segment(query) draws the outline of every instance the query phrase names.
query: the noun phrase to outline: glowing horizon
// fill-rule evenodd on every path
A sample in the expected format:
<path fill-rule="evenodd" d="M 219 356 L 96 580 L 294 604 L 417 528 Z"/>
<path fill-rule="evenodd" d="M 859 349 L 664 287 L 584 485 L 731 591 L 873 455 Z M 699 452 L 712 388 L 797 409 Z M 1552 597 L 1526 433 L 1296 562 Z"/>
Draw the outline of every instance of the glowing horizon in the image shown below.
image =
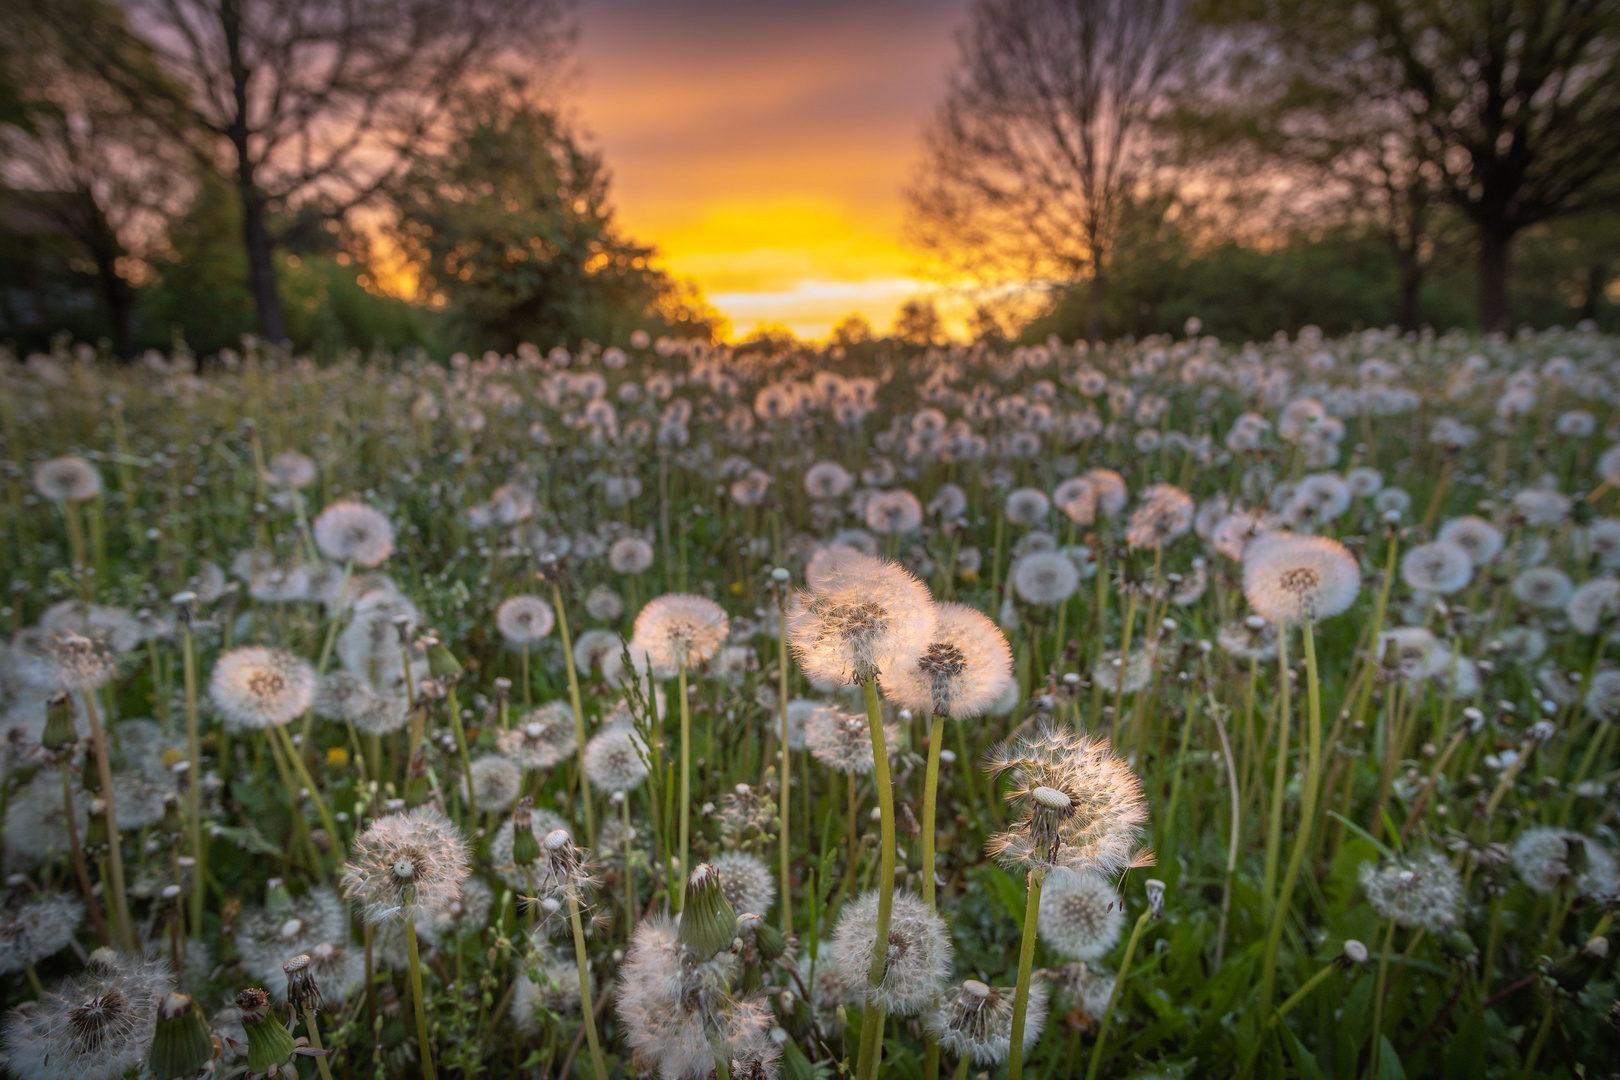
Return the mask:
<path fill-rule="evenodd" d="M 658 248 L 658 262 L 678 278 L 693 280 L 729 322 L 734 340 L 762 327 L 785 327 L 804 339 L 824 338 L 843 317 L 858 313 L 882 333 L 903 301 L 936 288 L 918 277 L 919 261 L 903 242 L 903 189 L 920 156 L 920 136 L 948 67 L 962 0 L 906 0 L 877 7 L 838 0 L 793 4 L 715 0 L 661 6 L 642 0 L 596 0 L 581 10 L 579 119 L 600 147 L 613 174 L 612 198 L 627 233 Z"/>

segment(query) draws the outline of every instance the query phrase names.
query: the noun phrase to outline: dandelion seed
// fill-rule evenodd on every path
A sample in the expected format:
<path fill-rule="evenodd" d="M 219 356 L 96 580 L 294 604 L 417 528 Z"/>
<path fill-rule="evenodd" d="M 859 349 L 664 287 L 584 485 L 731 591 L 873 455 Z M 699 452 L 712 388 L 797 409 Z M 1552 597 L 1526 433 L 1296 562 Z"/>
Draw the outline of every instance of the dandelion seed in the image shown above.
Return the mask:
<path fill-rule="evenodd" d="M 1081 960 L 1097 960 L 1111 952 L 1120 939 L 1125 919 L 1114 888 L 1107 879 L 1088 871 L 1062 871 L 1047 875 L 1041 893 L 1038 929 L 1040 938 L 1051 948 L 1062 955 Z"/>
<path fill-rule="evenodd" d="M 631 647 L 642 649 L 653 667 L 654 674 L 661 678 L 673 677 L 681 668 L 692 669 L 709 660 L 725 641 L 729 631 L 729 622 L 724 610 L 711 600 L 687 594 L 667 594 L 649 602 L 637 617 Z"/>
<path fill-rule="evenodd" d="M 1409 928 L 1420 927 L 1432 933 L 1440 933 L 1453 926 L 1459 917 L 1462 898 L 1462 879 L 1446 857 L 1436 852 L 1423 852 L 1409 858 L 1390 860 L 1380 865 L 1364 863 L 1360 872 L 1360 883 L 1379 919 L 1393 920 L 1398 925 Z"/>

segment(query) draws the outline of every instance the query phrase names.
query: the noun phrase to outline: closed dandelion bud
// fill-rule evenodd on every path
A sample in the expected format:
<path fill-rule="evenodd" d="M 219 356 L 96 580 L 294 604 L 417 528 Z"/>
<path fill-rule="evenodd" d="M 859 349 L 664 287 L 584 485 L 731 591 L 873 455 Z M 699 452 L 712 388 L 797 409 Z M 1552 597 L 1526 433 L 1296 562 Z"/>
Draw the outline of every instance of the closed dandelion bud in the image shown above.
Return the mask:
<path fill-rule="evenodd" d="M 109 837 L 105 815 L 105 804 L 100 798 L 91 799 L 88 814 L 84 847 L 87 854 L 97 857 L 106 853 L 109 845 Z"/>
<path fill-rule="evenodd" d="M 1359 940 L 1349 939 L 1344 943 L 1340 959 L 1346 964 L 1362 964 L 1367 962 L 1369 957 L 1369 951 L 1366 945 Z"/>
<path fill-rule="evenodd" d="M 73 720 L 73 710 L 70 697 L 64 693 L 51 699 L 47 704 L 47 720 L 41 739 L 41 745 L 48 751 L 56 752 L 77 743 L 77 734 Z"/>
<path fill-rule="evenodd" d="M 1148 879 L 1145 883 L 1145 889 L 1153 919 L 1161 918 L 1163 914 L 1163 905 L 1166 886 L 1164 882 L 1157 879 Z"/>
<path fill-rule="evenodd" d="M 293 1055 L 295 1048 L 293 1037 L 274 1015 L 269 997 L 263 989 L 251 988 L 239 993 L 235 999 L 248 1040 L 248 1070 L 254 1074 L 264 1074 L 288 1061 Z"/>
<path fill-rule="evenodd" d="M 462 666 L 454 655 L 442 642 L 432 640 L 427 649 L 427 657 L 430 674 L 436 679 L 453 682 L 459 679 L 463 671 Z"/>
<path fill-rule="evenodd" d="M 185 825 L 179 811 L 179 801 L 176 794 L 172 792 L 165 794 L 163 798 L 163 816 L 159 826 L 162 832 L 172 839 L 183 835 L 185 831 Z"/>
<path fill-rule="evenodd" d="M 736 934 L 736 917 L 721 888 L 719 874 L 709 864 L 699 864 L 688 878 L 685 901 L 679 929 L 679 940 L 688 953 L 700 961 L 708 960 L 720 951 L 729 947 Z"/>
<path fill-rule="evenodd" d="M 1596 936 L 1587 940 L 1580 949 L 1554 962 L 1548 969 L 1547 974 L 1564 992 L 1576 994 L 1583 990 L 1592 977 L 1605 965 L 1610 951 L 1608 939 L 1602 936 Z"/>
<path fill-rule="evenodd" d="M 318 1012 L 323 1006 L 321 993 L 316 980 L 310 956 L 303 954 L 294 957 L 282 966 L 287 979 L 286 995 L 288 1003 L 295 1009 L 305 1009 Z"/>
<path fill-rule="evenodd" d="M 206 1067 L 213 1055 L 213 1044 L 209 1028 L 200 1008 L 190 996 L 182 993 L 170 993 L 159 1003 L 152 1047 L 148 1060 L 148 1067 L 155 1080 L 175 1080 L 194 1076 Z"/>
<path fill-rule="evenodd" d="M 779 929 L 773 925 L 761 920 L 755 928 L 755 940 L 761 959 L 767 963 L 774 961 L 785 953 L 787 946 L 786 939 Z"/>
<path fill-rule="evenodd" d="M 81 772 L 81 789 L 89 794 L 97 796 L 101 795 L 100 772 L 96 758 L 96 746 L 94 740 L 84 743 L 84 760 Z"/>
<path fill-rule="evenodd" d="M 525 796 L 518 804 L 513 816 L 513 831 L 512 854 L 514 864 L 525 867 L 533 864 L 541 855 L 540 840 L 532 832 L 532 797 Z"/>

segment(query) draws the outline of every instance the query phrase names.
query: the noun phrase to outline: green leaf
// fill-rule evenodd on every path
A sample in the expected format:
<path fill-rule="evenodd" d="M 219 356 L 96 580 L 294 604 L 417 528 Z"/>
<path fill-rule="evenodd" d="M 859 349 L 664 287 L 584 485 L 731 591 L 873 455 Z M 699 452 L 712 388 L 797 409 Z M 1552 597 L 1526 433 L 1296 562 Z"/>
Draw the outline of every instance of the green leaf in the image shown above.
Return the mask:
<path fill-rule="evenodd" d="M 1406 1074 L 1398 1056 L 1387 1035 L 1381 1035 L 1379 1059 L 1372 1080 L 1406 1080 Z"/>
<path fill-rule="evenodd" d="M 229 842 L 247 853 L 271 856 L 282 856 L 282 850 L 267 839 L 252 824 L 241 828 L 220 826 L 214 828 L 213 835 Z"/>
<path fill-rule="evenodd" d="M 1283 1044 L 1291 1060 L 1304 1080 L 1327 1080 L 1313 1053 L 1305 1048 L 1286 1023 L 1279 1023 L 1277 1027 Z"/>
<path fill-rule="evenodd" d="M 1329 811 L 1329 815 L 1339 821 L 1357 835 L 1372 844 L 1385 857 L 1391 859 L 1397 858 L 1395 852 L 1372 836 L 1359 826 L 1336 811 Z"/>

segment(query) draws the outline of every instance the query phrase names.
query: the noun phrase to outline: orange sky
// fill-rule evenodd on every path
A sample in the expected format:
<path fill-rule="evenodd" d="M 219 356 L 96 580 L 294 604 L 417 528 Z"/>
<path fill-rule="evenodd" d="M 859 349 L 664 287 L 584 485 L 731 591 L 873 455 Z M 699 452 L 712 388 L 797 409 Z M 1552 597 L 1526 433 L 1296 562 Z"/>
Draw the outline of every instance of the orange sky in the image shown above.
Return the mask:
<path fill-rule="evenodd" d="M 694 279 L 740 337 L 763 324 L 784 325 L 802 337 L 823 337 L 842 316 L 858 311 L 881 331 L 889 326 L 899 302 L 929 288 L 914 278 L 918 261 L 902 244 L 902 191 L 920 156 L 920 136 L 954 54 L 953 33 L 965 6 L 964 0 L 756 1 L 714 0 L 585 0 L 579 10 L 581 76 L 573 96 L 580 121 L 601 147 L 614 177 L 613 198 L 629 235 L 658 246 L 662 263 L 678 276 Z"/>

